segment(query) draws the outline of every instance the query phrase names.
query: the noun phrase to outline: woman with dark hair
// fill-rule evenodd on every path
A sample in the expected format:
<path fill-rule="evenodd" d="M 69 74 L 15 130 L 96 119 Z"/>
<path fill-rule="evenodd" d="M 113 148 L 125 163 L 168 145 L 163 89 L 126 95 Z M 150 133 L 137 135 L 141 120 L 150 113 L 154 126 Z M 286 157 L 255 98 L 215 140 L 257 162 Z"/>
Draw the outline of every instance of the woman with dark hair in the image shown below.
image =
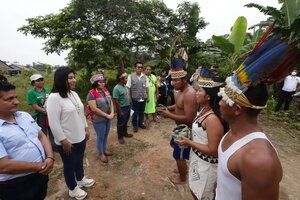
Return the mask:
<path fill-rule="evenodd" d="M 192 126 L 192 138 L 181 137 L 181 139 L 175 141 L 180 145 L 186 145 L 191 146 L 189 172 L 189 186 L 192 192 L 194 199 L 214 199 L 214 187 L 216 182 L 217 174 L 218 153 L 217 152 L 218 146 L 221 139 L 228 129 L 225 122 L 221 119 L 219 105 L 220 98 L 217 94 L 222 83 L 206 80 L 204 81 L 198 80 L 199 88 L 196 95 L 197 103 L 201 105 L 203 109 L 198 114 L 195 119 Z"/>
<path fill-rule="evenodd" d="M 63 161 L 64 173 L 65 180 L 69 190 L 69 196 L 74 197 L 78 200 L 84 199 L 87 194 L 81 187 L 90 187 L 96 182 L 92 179 L 89 179 L 84 176 L 83 159 L 86 146 L 86 142 L 89 138 L 89 131 L 84 113 L 84 107 L 78 95 L 74 90 L 76 85 L 75 72 L 71 69 L 67 67 L 61 67 L 56 70 L 54 77 L 54 82 L 52 92 L 49 96 L 47 102 L 47 110 L 49 122 L 56 143 L 58 147 L 58 151 Z"/>
<path fill-rule="evenodd" d="M 111 125 L 111 120 L 114 116 L 114 109 L 112 99 L 109 92 L 105 87 L 106 79 L 103 74 L 95 74 L 90 80 L 92 84 L 92 88 L 89 92 L 87 96 L 87 100 L 88 104 L 91 114 L 91 118 L 97 137 L 96 141 L 96 145 L 101 162 L 107 163 L 108 161 L 107 156 L 113 155 L 107 151 L 107 140 Z"/>

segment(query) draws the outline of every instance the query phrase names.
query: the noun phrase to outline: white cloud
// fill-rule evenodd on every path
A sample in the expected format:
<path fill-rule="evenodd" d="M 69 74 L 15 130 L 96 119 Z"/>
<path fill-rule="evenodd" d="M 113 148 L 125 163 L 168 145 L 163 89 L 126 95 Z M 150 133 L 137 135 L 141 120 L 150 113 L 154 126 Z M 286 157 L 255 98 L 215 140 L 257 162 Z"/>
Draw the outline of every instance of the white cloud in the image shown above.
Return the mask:
<path fill-rule="evenodd" d="M 59 10 L 65 7 L 71 0 L 8 0 L 6 1 L 2 1 L 0 9 L 0 60 L 8 61 L 12 62 L 17 61 L 21 64 L 31 64 L 34 62 L 48 63 L 54 65 L 62 65 L 66 64 L 64 59 L 66 56 L 66 52 L 59 56 L 55 54 L 49 55 L 47 56 L 42 49 L 44 40 L 30 36 L 26 36 L 19 32 L 17 32 L 17 29 L 26 23 L 25 19 L 42 15 L 59 12 Z M 242 7 L 248 3 L 257 3 L 263 5 L 268 5 L 279 8 L 278 1 L 274 0 L 263 1 L 259 0 L 232 0 L 228 1 L 216 0 L 191 0 L 191 2 L 198 2 L 201 8 L 201 17 L 204 17 L 205 21 L 210 23 L 205 30 L 200 30 L 199 37 L 204 40 L 208 39 L 213 35 L 222 35 L 230 32 L 231 27 L 238 16 L 245 16 L 248 21 L 248 27 L 266 18 L 266 16 L 262 15 L 257 9 L 251 8 L 253 9 Z M 173 9 L 176 9 L 177 4 L 183 1 L 179 0 L 164 0 L 167 6 Z"/>

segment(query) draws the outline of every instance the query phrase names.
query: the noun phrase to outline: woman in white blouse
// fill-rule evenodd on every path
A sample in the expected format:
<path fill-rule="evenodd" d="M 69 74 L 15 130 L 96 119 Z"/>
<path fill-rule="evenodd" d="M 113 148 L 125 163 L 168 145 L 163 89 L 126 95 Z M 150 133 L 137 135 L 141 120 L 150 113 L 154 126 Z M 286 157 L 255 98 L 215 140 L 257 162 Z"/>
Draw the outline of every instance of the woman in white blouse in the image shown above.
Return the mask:
<path fill-rule="evenodd" d="M 84 112 L 84 107 L 77 93 L 73 91 L 76 85 L 75 72 L 71 69 L 67 67 L 61 67 L 56 70 L 54 77 L 54 82 L 52 92 L 49 96 L 47 102 L 47 110 L 49 123 L 55 139 L 55 142 L 58 146 L 58 150 L 63 162 L 65 180 L 69 190 L 69 196 L 74 197 L 78 200 L 84 199 L 87 194 L 81 187 L 90 187 L 96 182 L 92 179 L 89 179 L 84 176 L 83 162 L 83 158 L 86 146 L 86 141 L 89 137 L 89 132 Z"/>

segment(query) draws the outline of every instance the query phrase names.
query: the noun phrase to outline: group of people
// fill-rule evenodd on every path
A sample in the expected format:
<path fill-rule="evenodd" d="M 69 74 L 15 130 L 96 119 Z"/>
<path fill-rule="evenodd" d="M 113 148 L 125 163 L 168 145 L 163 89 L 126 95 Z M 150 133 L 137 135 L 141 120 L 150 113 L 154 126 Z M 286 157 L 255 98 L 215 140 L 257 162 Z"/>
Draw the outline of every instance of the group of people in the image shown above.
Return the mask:
<path fill-rule="evenodd" d="M 175 104 L 159 111 L 161 115 L 174 120 L 177 125 L 174 129 L 170 144 L 173 148 L 173 156 L 176 161 L 179 175 L 170 176 L 169 180 L 174 184 L 181 184 L 186 183 L 187 179 L 194 199 L 214 199 L 218 200 L 237 199 L 279 199 L 279 184 L 283 175 L 282 167 L 276 149 L 266 136 L 258 122 L 258 116 L 262 109 L 266 108 L 268 93 L 266 85 L 271 79 L 275 82 L 284 78 L 284 73 L 279 75 L 274 73 L 281 70 L 282 65 L 278 65 L 285 55 L 275 53 L 276 43 L 283 43 L 279 40 L 272 45 L 265 47 L 263 42 L 255 49 L 238 69 L 222 83 L 217 75 L 202 68 L 196 70 L 197 74 L 190 79 L 194 87 L 190 86 L 184 64 L 179 59 L 174 57 L 172 61 L 171 76 L 174 88 L 178 91 L 175 96 Z M 255 62 L 261 59 L 271 59 L 270 64 Z M 288 78 L 297 82 L 295 70 Z M 188 136 L 186 126 L 191 130 L 191 137 Z M 295 93 L 296 83 L 290 93 Z M 201 110 L 197 110 L 197 104 L 200 104 Z M 186 160 L 190 160 L 189 167 Z M 269 40 L 276 40 L 275 37 Z M 181 130 L 182 134 L 178 134 Z"/>
<path fill-rule="evenodd" d="M 197 86 L 196 91 L 189 83 L 189 79 L 184 67 L 176 65 L 177 69 L 171 69 L 172 85 L 176 91 L 174 105 L 167 106 L 169 83 L 167 79 L 168 73 L 163 72 L 160 77 L 160 82 L 151 72 L 151 65 L 145 65 L 145 73 L 141 73 L 144 65 L 140 62 L 136 62 L 134 73 L 128 75 L 122 67 L 117 75 L 118 84 L 114 87 L 112 96 L 106 88 L 107 80 L 103 72 L 93 75 L 90 80 L 92 87 L 88 92 L 86 99 L 88 104 L 89 114 L 96 133 L 96 147 L 101 161 L 107 163 L 112 153 L 107 150 L 108 146 L 107 142 L 112 120 L 117 113 L 117 128 L 118 140 L 121 145 L 125 143 L 124 137 L 132 137 L 126 127 L 133 109 L 132 122 L 133 131 L 138 132 L 139 128 L 145 129 L 144 116 L 148 119 L 152 115 L 153 121 L 157 120 L 156 105 L 161 104 L 165 105 L 164 109 L 159 109 L 158 114 L 174 120 L 177 125 L 186 125 L 191 131 L 191 137 L 181 136 L 177 138 L 171 137 L 170 144 L 173 149 L 173 156 L 176 161 L 179 175 L 168 177 L 173 184 L 183 184 L 188 180 L 192 194 L 195 199 L 278 199 L 279 183 L 282 177 L 282 168 L 276 150 L 263 132 L 257 121 L 259 113 L 265 106 L 268 98 L 266 86 L 263 82 L 247 86 L 246 90 L 240 89 L 241 80 L 235 81 L 247 68 L 238 70 L 223 83 L 215 74 L 207 73 L 206 68 L 198 68 L 199 75 L 194 82 Z M 94 186 L 95 180 L 87 178 L 84 174 L 83 159 L 87 142 L 90 136 L 83 103 L 75 91 L 76 83 L 76 73 L 70 67 L 60 67 L 55 71 L 52 91 L 44 86 L 44 77 L 39 74 L 31 75 L 30 80 L 33 87 L 27 93 L 27 103 L 33 107 L 33 116 L 18 110 L 18 101 L 15 86 L 3 79 L 0 83 L 0 199 L 44 199 L 47 193 L 48 175 L 51 171 L 55 160 L 53 151 L 57 151 L 60 155 L 63 163 L 63 170 L 66 183 L 69 189 L 69 196 L 80 200 L 85 198 L 88 194 L 81 188 Z M 201 107 L 199 111 L 197 104 Z"/>

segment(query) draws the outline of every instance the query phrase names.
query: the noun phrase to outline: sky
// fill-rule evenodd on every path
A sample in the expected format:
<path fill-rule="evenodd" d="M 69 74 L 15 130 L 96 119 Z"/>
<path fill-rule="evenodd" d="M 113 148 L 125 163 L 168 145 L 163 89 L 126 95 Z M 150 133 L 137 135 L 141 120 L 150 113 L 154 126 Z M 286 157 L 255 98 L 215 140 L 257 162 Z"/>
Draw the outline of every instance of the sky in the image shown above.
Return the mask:
<path fill-rule="evenodd" d="M 56 14 L 70 2 L 70 0 L 1 0 L 0 15 L 0 60 L 11 63 L 16 62 L 25 65 L 39 62 L 54 65 L 66 65 L 67 52 L 63 52 L 61 55 L 53 54 L 48 55 L 42 50 L 45 40 L 39 38 L 35 38 L 30 35 L 26 36 L 16 30 L 26 24 L 26 19 L 44 15 L 52 13 Z M 257 3 L 261 5 L 279 8 L 278 0 L 267 0 L 263 1 L 259 0 L 231 0 L 227 1 L 221 0 L 190 0 L 190 2 L 197 2 L 200 6 L 201 12 L 200 16 L 209 24 L 204 30 L 200 30 L 198 36 L 201 40 L 205 41 L 213 35 L 222 35 L 230 33 L 230 29 L 239 15 L 247 18 L 248 26 L 249 27 L 267 18 L 256 9 L 254 8 L 245 8 L 244 5 L 248 3 Z M 169 8 L 176 9 L 178 3 L 184 2 L 181 0 L 164 0 L 165 3 Z"/>

